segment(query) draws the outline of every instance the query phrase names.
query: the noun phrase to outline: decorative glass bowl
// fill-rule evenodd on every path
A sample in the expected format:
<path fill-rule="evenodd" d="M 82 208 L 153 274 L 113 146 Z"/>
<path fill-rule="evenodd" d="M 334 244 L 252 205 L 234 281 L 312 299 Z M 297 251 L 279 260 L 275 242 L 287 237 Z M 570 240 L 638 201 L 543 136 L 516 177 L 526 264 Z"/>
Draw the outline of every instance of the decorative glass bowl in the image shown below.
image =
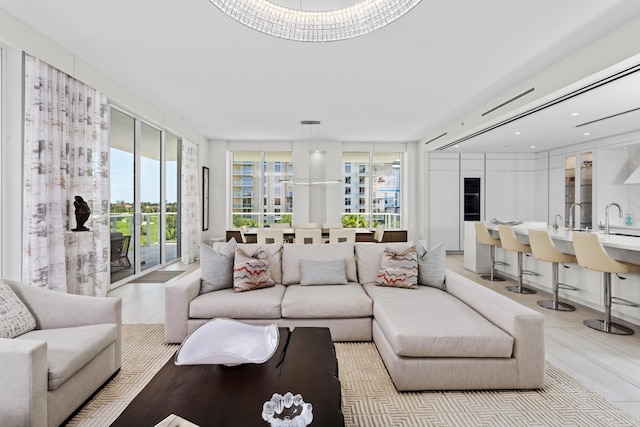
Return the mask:
<path fill-rule="evenodd" d="M 263 404 L 262 417 L 265 421 L 269 422 L 271 427 L 304 427 L 310 424 L 313 420 L 312 407 L 311 403 L 305 403 L 300 394 L 293 395 L 291 392 L 287 392 L 284 396 L 278 393 L 274 393 L 271 399 Z"/>
<path fill-rule="evenodd" d="M 176 365 L 215 364 L 220 364 L 228 366 L 234 366 L 246 363 L 253 363 L 257 364 L 266 362 L 276 351 L 279 341 L 279 330 L 275 323 L 267 326 L 251 325 L 230 319 L 220 318 L 209 321 L 191 333 L 182 344 L 176 354 L 174 361 Z"/>

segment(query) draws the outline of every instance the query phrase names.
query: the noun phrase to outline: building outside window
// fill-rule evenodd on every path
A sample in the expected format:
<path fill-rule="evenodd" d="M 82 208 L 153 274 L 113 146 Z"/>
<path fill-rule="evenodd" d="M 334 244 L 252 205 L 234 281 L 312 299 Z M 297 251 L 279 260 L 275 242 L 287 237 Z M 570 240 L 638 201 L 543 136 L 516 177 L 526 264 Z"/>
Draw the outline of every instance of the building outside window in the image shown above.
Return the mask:
<path fill-rule="evenodd" d="M 279 181 L 293 178 L 293 164 L 291 152 L 233 152 L 232 181 L 232 223 L 235 228 L 245 225 L 252 227 L 266 227 L 275 222 L 290 222 L 293 208 L 293 186 Z"/>
<path fill-rule="evenodd" d="M 352 152 L 344 152 L 343 157 L 344 170 L 343 183 L 345 198 L 342 216 L 342 221 L 345 227 L 355 227 L 372 228 L 380 224 L 388 228 L 400 228 L 401 200 L 401 153 L 396 152 L 386 153 Z M 359 212 L 356 215 L 350 212 Z"/>

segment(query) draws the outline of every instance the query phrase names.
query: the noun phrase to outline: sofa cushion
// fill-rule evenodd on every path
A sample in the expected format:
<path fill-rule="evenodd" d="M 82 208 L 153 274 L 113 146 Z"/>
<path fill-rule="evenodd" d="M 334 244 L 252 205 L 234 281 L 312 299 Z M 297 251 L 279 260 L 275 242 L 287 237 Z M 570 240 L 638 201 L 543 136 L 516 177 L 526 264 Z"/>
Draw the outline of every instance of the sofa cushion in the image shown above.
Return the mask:
<path fill-rule="evenodd" d="M 261 249 L 257 250 L 253 256 L 249 256 L 242 249 L 236 249 L 234 264 L 233 288 L 235 292 L 244 292 L 263 288 L 272 287 L 274 283 L 270 276 L 269 264 L 266 253 Z"/>
<path fill-rule="evenodd" d="M 233 288 L 233 272 L 235 251 L 237 244 L 234 238 L 231 239 L 217 251 L 205 243 L 201 243 L 200 256 L 200 261 L 202 282 L 200 289 L 200 293 L 204 293 L 227 288 Z"/>
<path fill-rule="evenodd" d="M 446 290 L 445 278 L 446 276 L 446 250 L 443 242 L 439 243 L 428 251 L 421 242 L 417 242 L 416 247 L 418 259 L 418 284 L 420 285 L 436 287 L 442 290 Z"/>
<path fill-rule="evenodd" d="M 299 262 L 301 259 L 319 261 L 329 261 L 341 259 L 345 259 L 349 265 L 346 266 L 347 280 L 351 282 L 356 282 L 355 268 L 351 264 L 355 265 L 354 252 L 354 246 L 353 242 L 342 242 L 344 243 L 326 244 L 313 244 L 301 245 L 285 243 L 283 247 L 282 266 L 283 279 L 282 283 L 286 285 L 300 283 L 300 275 Z"/>
<path fill-rule="evenodd" d="M 33 315 L 13 290 L 4 280 L 0 279 L 0 338 L 13 338 L 35 329 L 36 325 L 36 321 Z"/>
<path fill-rule="evenodd" d="M 378 243 L 371 243 L 357 242 L 355 246 L 356 259 L 359 283 L 363 284 L 368 283 L 375 283 L 380 267 L 382 258 L 385 248 L 389 248 L 397 252 L 401 252 L 415 245 L 409 242 L 387 243 L 382 244 Z"/>
<path fill-rule="evenodd" d="M 272 287 L 266 288 L 250 292 L 245 292 L 237 293 L 230 289 L 225 289 L 210 293 L 199 295 L 189 303 L 189 318 L 209 319 L 219 317 L 224 317 L 240 319 L 277 319 L 281 317 L 281 305 L 285 289 L 284 285 L 276 284 Z"/>
<path fill-rule="evenodd" d="M 288 286 L 282 302 L 282 317 L 303 319 L 314 318 L 346 318 L 369 317 L 373 314 L 372 301 L 358 283 L 350 283 L 346 285 L 309 286 L 293 285 Z"/>
<path fill-rule="evenodd" d="M 54 329 L 36 330 L 27 333 L 15 339 L 46 341 L 47 345 L 48 377 L 48 390 L 55 390 L 80 370 L 117 339 L 118 328 L 117 324 L 99 324 L 93 325 Z"/>
<path fill-rule="evenodd" d="M 417 289 L 418 285 L 418 268 L 417 257 L 415 248 L 409 248 L 401 252 L 395 252 L 389 248 L 385 248 L 381 262 L 380 269 L 376 280 L 376 284 L 382 286 L 387 286 L 413 289 Z"/>
<path fill-rule="evenodd" d="M 381 287 L 369 284 L 363 286 L 374 302 L 374 317 L 396 354 L 407 357 L 485 357 L 508 358 L 512 356 L 514 341 L 512 337 L 486 319 L 467 305 L 450 294 L 431 287 L 421 286 L 416 290 L 408 291 L 399 288 Z"/>
<path fill-rule="evenodd" d="M 345 285 L 348 283 L 346 275 L 346 259 L 336 259 L 338 260 L 326 261 L 299 260 L 300 276 L 300 285 Z"/>

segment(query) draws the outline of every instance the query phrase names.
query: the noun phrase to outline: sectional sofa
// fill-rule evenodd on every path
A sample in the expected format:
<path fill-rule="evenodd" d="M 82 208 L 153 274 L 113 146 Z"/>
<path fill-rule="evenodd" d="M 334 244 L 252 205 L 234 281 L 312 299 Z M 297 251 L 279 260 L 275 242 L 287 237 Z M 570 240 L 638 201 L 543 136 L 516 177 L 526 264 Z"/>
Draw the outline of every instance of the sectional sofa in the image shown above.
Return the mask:
<path fill-rule="evenodd" d="M 417 245 L 413 243 L 348 243 L 305 245 L 284 244 L 256 245 L 258 244 L 219 243 L 202 253 L 201 268 L 166 287 L 165 339 L 172 344 L 182 342 L 190 332 L 213 318 L 231 318 L 254 324 L 275 323 L 282 327 L 311 326 L 329 327 L 333 341 L 374 341 L 397 390 L 530 389 L 541 388 L 544 384 L 544 316 L 445 268 L 443 246 L 427 251 L 417 242 L 418 280 L 421 285 L 410 288 L 381 285 L 381 277 L 394 269 L 384 270 L 385 251 L 400 254 Z M 234 268 L 230 245 L 244 254 L 261 253 L 266 260 L 273 285 L 246 292 L 235 291 L 228 268 Z"/>

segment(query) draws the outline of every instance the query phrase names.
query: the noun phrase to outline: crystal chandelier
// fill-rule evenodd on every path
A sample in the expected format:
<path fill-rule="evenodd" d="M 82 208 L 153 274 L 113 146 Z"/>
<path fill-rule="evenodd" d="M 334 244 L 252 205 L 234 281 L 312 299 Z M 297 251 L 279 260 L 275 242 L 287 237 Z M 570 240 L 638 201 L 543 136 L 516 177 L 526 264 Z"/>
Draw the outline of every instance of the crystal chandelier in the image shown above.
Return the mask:
<path fill-rule="evenodd" d="M 318 11 L 295 9 L 284 7 L 267 0 L 210 0 L 213 4 L 230 17 L 250 28 L 275 37 L 296 41 L 309 42 L 322 42 L 343 40 L 363 35 L 385 26 L 402 16 L 418 4 L 421 0 L 364 0 L 350 6 L 334 10 Z"/>

